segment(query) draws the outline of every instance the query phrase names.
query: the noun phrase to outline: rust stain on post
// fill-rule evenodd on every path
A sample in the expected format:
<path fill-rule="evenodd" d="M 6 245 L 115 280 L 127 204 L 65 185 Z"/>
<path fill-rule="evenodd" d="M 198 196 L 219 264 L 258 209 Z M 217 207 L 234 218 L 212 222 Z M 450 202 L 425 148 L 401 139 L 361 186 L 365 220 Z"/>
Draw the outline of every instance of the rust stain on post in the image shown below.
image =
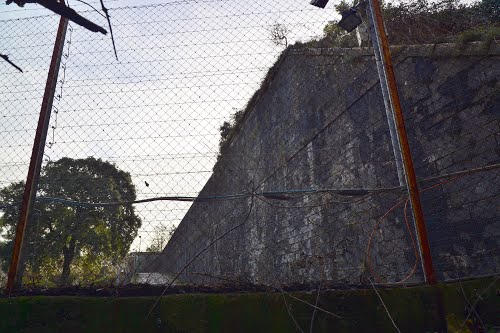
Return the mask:
<path fill-rule="evenodd" d="M 388 84 L 389 92 L 393 106 L 403 161 L 411 203 L 416 225 L 426 281 L 430 284 L 435 284 L 437 281 L 432 261 L 429 242 L 421 204 L 419 191 L 412 159 L 411 151 L 409 146 L 404 119 L 400 103 L 388 42 L 382 15 L 379 0 L 371 0 L 373 5 L 374 14 L 380 39 L 385 71 Z"/>
<path fill-rule="evenodd" d="M 46 140 L 47 133 L 57 80 L 68 22 L 67 18 L 61 17 L 58 29 L 47 79 L 33 147 L 28 173 L 24 190 L 20 212 L 16 232 L 13 251 L 8 273 L 8 278 L 6 288 L 8 295 L 13 289 L 15 284 L 20 261 L 23 242 L 26 227 L 33 209 L 33 205 L 37 189 Z M 64 0 L 60 1 L 64 4 Z"/>

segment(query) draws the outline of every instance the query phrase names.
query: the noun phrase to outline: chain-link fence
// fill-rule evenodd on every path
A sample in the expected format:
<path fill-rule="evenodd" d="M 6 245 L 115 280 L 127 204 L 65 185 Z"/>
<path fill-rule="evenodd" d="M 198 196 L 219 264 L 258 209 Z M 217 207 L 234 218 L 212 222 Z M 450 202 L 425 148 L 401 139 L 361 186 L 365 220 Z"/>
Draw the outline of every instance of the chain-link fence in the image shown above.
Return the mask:
<path fill-rule="evenodd" d="M 25 287 L 111 286 L 122 287 L 130 284 L 231 286 L 242 289 L 259 286 L 274 288 L 424 282 L 420 250 L 402 170 L 389 126 L 373 51 L 359 28 L 360 49 L 355 32 L 346 35 L 334 23 L 339 17 L 334 3 L 321 10 L 303 1 L 184 1 L 147 4 L 108 2 L 117 54 L 116 60 L 110 35 L 95 34 L 71 22 L 67 31 L 36 200 L 25 238 L 17 280 Z M 499 274 L 499 215 L 498 30 L 498 7 L 485 0 L 475 5 L 398 4 L 384 8 L 390 43 L 400 45 L 392 49 L 395 69 L 437 277 L 441 280 Z M 32 144 L 59 17 L 51 14 L 9 19 L 28 10 L 8 5 L 0 24 L 3 33 L 0 48 L 24 73 L 2 62 L 2 117 L 0 123 L 0 208 L 0 259 L 5 276 L 10 261 Z M 82 15 L 108 29 L 107 18 L 77 2 L 73 7 Z M 450 14 L 469 24 L 449 24 Z"/>

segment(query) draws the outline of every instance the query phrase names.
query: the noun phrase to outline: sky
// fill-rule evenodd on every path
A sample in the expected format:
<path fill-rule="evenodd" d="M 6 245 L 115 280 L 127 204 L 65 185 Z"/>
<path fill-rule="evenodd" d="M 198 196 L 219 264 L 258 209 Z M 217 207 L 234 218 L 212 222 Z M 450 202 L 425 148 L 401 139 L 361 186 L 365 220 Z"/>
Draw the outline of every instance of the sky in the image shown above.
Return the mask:
<path fill-rule="evenodd" d="M 257 0 L 253 1 L 205 0 L 166 1 L 107 0 L 119 59 L 115 59 L 109 35 L 93 33 L 75 24 L 68 30 L 45 153 L 45 162 L 63 157 L 82 158 L 92 156 L 115 163 L 119 168 L 131 173 L 139 199 L 171 195 L 196 196 L 210 176 L 218 153 L 219 128 L 235 111 L 243 109 L 284 47 L 272 43 L 270 29 L 276 24 L 284 24 L 289 31 L 287 36 L 290 43 L 318 38 L 322 35 L 322 28 L 329 20 L 338 19 L 333 0 L 324 11 L 310 5 L 307 0 Z M 24 8 L 2 3 L 0 7 L 0 53 L 5 54 L 25 72 L 20 73 L 4 62 L 0 62 L 0 104 L 2 108 L 0 119 L 0 187 L 25 179 L 58 21 L 57 16 L 35 4 L 26 4 Z M 135 206 L 144 223 L 130 251 L 144 251 L 159 227 L 178 225 L 190 203 L 156 202 Z M 107 21 L 91 8 L 79 2 L 71 0 L 70 6 L 84 16 L 107 29 Z M 95 8 L 100 8 L 99 1 L 89 1 Z"/>

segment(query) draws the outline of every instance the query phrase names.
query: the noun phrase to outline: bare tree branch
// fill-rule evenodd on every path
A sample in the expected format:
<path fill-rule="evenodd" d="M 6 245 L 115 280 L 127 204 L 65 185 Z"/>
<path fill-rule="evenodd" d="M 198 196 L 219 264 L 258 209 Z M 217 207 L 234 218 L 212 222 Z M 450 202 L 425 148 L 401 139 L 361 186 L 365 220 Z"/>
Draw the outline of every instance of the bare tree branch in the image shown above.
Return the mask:
<path fill-rule="evenodd" d="M 374 290 L 382 304 L 387 314 L 393 325 L 397 331 L 397 332 L 401 333 L 401 332 L 395 323 L 383 300 L 373 283 L 369 277 L 368 278 Z"/>
<path fill-rule="evenodd" d="M 12 66 L 21 72 L 23 72 L 23 70 L 11 61 L 9 59 L 7 55 L 0 54 L 0 58 L 4 59 L 7 62 Z"/>
<path fill-rule="evenodd" d="M 106 18 L 107 19 L 111 37 L 113 47 L 116 59 L 117 61 L 118 59 L 114 37 L 111 24 L 110 18 L 108 10 L 105 6 L 103 0 L 100 0 L 101 5 L 102 9 L 105 14 Z"/>
<path fill-rule="evenodd" d="M 285 305 L 286 308 L 289 315 L 293 321 L 297 329 L 302 333 L 304 333 L 303 331 L 295 319 L 292 313 L 291 312 L 290 308 L 286 299 L 285 295 L 282 290 L 282 295 Z"/>
<path fill-rule="evenodd" d="M 316 312 L 319 299 L 320 294 L 320 290 L 321 286 L 319 283 L 318 287 L 315 304 L 314 306 L 314 310 L 312 316 L 310 326 L 310 333 L 314 332 L 313 331 L 314 321 Z"/>
<path fill-rule="evenodd" d="M 286 47 L 288 46 L 288 42 L 287 35 L 289 32 L 288 28 L 283 24 L 277 23 L 272 26 L 270 31 L 272 40 L 275 45 L 278 46 L 282 45 Z"/>
<path fill-rule="evenodd" d="M 496 277 L 496 279 L 486 288 L 476 297 L 476 299 L 472 305 L 470 310 L 467 316 L 463 322 L 460 329 L 460 331 L 461 333 L 464 328 L 466 323 L 473 311 L 475 311 L 475 308 L 477 304 L 481 299 L 482 295 L 494 285 L 500 278 L 500 277 Z"/>

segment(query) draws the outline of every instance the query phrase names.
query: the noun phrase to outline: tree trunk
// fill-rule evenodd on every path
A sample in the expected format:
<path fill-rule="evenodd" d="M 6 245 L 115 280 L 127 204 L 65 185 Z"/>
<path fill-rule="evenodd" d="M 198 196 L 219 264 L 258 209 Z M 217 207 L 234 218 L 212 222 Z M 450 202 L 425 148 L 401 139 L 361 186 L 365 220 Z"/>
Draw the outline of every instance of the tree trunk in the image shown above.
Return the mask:
<path fill-rule="evenodd" d="M 75 252 L 76 242 L 76 238 L 72 237 L 69 244 L 63 248 L 63 256 L 64 258 L 63 263 L 63 267 L 60 282 L 60 286 L 64 286 L 68 285 L 70 273 L 70 266 L 74 258 Z"/>
<path fill-rule="evenodd" d="M 26 263 L 24 259 L 24 256 L 21 254 L 19 265 L 17 273 L 16 278 L 14 285 L 15 288 L 21 288 L 23 284 L 23 278 L 26 268 Z"/>

